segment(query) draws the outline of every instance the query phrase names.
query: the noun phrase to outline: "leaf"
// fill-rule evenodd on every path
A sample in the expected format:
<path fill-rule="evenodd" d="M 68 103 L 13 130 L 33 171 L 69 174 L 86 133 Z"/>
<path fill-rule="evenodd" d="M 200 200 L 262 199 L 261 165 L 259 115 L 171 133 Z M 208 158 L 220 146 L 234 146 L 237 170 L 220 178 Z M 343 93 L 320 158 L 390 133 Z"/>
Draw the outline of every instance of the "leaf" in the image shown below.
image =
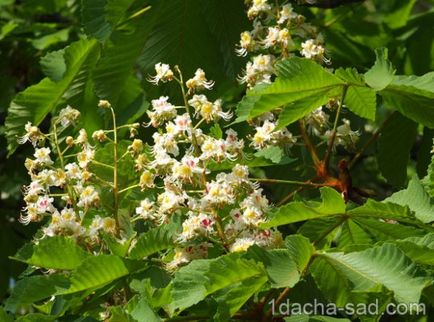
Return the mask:
<path fill-rule="evenodd" d="M 213 321 L 220 322 L 226 322 L 231 317 L 237 313 L 240 309 L 254 294 L 260 290 L 263 285 L 267 282 L 267 276 L 258 276 L 260 277 L 255 277 L 241 281 L 226 289 L 221 291 L 216 294 L 215 298 L 217 302 L 217 311 L 213 318 Z"/>
<path fill-rule="evenodd" d="M 64 49 L 52 52 L 51 52 L 40 59 L 41 68 L 45 75 L 55 82 L 60 81 L 63 77 L 65 73 L 67 68 L 66 63 L 64 57 Z"/>
<path fill-rule="evenodd" d="M 380 93 L 386 106 L 390 108 L 396 109 L 406 117 L 414 121 L 422 124 L 430 128 L 434 128 L 434 72 L 431 72 L 419 77 L 415 76 L 395 76 L 392 82 L 384 89 Z"/>
<path fill-rule="evenodd" d="M 67 67 L 67 71 L 62 80 L 58 82 L 54 82 L 48 78 L 44 78 L 40 83 L 29 87 L 24 91 L 18 94 L 11 103 L 8 111 L 8 115 L 5 121 L 9 155 L 13 153 L 17 146 L 17 137 L 24 135 L 24 126 L 29 120 L 34 125 L 38 126 L 48 114 L 61 104 L 65 97 L 70 98 L 77 94 L 77 89 L 82 82 L 81 76 L 82 69 L 88 59 L 97 47 L 97 42 L 83 39 L 72 44 L 65 49 L 65 62 Z M 67 92 L 76 79 L 80 79 L 79 83 L 75 84 L 74 88 Z"/>
<path fill-rule="evenodd" d="M 407 221 L 414 222 L 415 220 L 410 211 L 408 207 L 398 205 L 394 203 L 388 202 L 380 202 L 370 199 L 368 199 L 366 203 L 359 207 L 347 211 L 347 214 L 352 216 L 359 217 L 359 216 L 370 217 L 376 218 L 389 219 L 406 222 Z"/>
<path fill-rule="evenodd" d="M 142 259 L 160 251 L 174 247 L 173 234 L 174 236 L 174 226 L 166 225 L 154 228 L 143 234 L 138 237 L 136 242 L 130 252 L 129 257 L 133 259 Z"/>
<path fill-rule="evenodd" d="M 142 296 L 134 296 L 128 303 L 125 309 L 131 317 L 135 319 L 135 321 L 140 321 L 144 320 L 148 322 L 161 322 L 162 320 L 158 315 L 158 314 L 153 311 L 146 299 Z"/>
<path fill-rule="evenodd" d="M 263 264 L 269 278 L 272 288 L 293 287 L 300 279 L 300 272 L 295 261 L 291 257 L 290 252 L 286 249 L 280 249 L 266 250 L 254 245 L 249 248 L 246 254 L 246 258 L 254 260 Z"/>
<path fill-rule="evenodd" d="M 282 111 L 279 115 L 278 121 L 276 129 L 281 129 L 290 124 L 298 120 L 309 113 L 321 106 L 327 103 L 332 95 L 329 94 L 334 93 L 328 89 L 323 91 L 318 92 L 313 95 L 303 99 L 299 100 L 284 107 Z"/>
<path fill-rule="evenodd" d="M 211 294 L 237 283 L 264 274 L 264 269 L 253 261 L 240 258 L 239 254 L 235 253 L 208 260 L 196 260 L 178 270 L 175 274 L 172 284 L 171 295 L 172 299 L 169 305 L 169 309 L 172 313 L 176 311 L 178 313 L 204 299 Z"/>
<path fill-rule="evenodd" d="M 56 293 L 60 289 L 68 287 L 69 283 L 65 277 L 57 275 L 39 275 L 22 278 L 24 279 L 18 281 L 13 290 L 11 296 L 7 300 L 5 306 L 6 310 L 14 312 L 22 306 L 29 305 L 49 297 Z"/>
<path fill-rule="evenodd" d="M 383 131 L 378 142 L 378 150 L 377 159 L 381 173 L 392 186 L 403 186 L 407 177 L 407 166 L 410 155 L 410 151 L 415 141 L 417 132 L 417 124 L 409 120 L 398 113 L 392 115 L 387 127 Z M 399 145 L 395 143 L 399 141 Z"/>
<path fill-rule="evenodd" d="M 270 146 L 268 147 L 260 150 L 254 154 L 257 157 L 263 157 L 266 159 L 271 161 L 276 164 L 280 163 L 284 155 L 283 151 L 280 147 L 276 146 Z"/>
<path fill-rule="evenodd" d="M 349 86 L 347 90 L 344 102 L 347 108 L 353 112 L 361 117 L 372 120 L 375 120 L 376 110 L 376 95 L 375 91 L 367 87 Z"/>
<path fill-rule="evenodd" d="M 387 48 L 382 48 L 375 51 L 376 56 L 376 60 L 374 65 L 369 71 L 365 73 L 364 78 L 366 82 L 369 86 L 377 91 L 383 90 L 392 82 L 394 78 L 395 70 L 392 65 L 388 58 L 388 52 Z"/>
<path fill-rule="evenodd" d="M 434 195 L 434 155 L 433 155 L 429 166 L 427 172 L 427 174 L 423 180 L 423 185 L 424 185 L 427 192 L 433 199 Z M 433 145 L 433 149 L 434 151 L 434 147 Z"/>
<path fill-rule="evenodd" d="M 434 233 L 430 233 L 426 235 L 419 237 L 411 237 L 394 241 L 394 244 L 402 250 L 407 256 L 411 258 L 414 262 L 426 265 L 434 265 Z"/>
<path fill-rule="evenodd" d="M 408 206 L 415 214 L 416 218 L 425 223 L 429 223 L 434 221 L 434 207 L 431 203 L 430 198 L 417 176 L 414 176 L 410 181 L 407 188 L 404 190 L 399 191 L 395 193 L 384 201 L 392 202 L 404 206 Z"/>
<path fill-rule="evenodd" d="M 96 0 L 88 1 L 82 0 L 81 7 L 82 22 L 86 33 L 87 34 L 94 37 L 100 41 L 104 41 L 108 39 L 118 23 L 121 21 L 129 7 L 133 2 L 133 0 Z"/>
<path fill-rule="evenodd" d="M 418 303 L 423 289 L 431 283 L 428 279 L 420 274 L 413 263 L 406 257 L 402 251 L 392 244 L 385 244 L 381 246 L 368 249 L 364 251 L 345 254 L 343 253 L 324 253 L 319 255 L 315 262 L 318 261 L 323 262 L 322 273 L 317 270 L 314 276 L 317 280 L 319 274 L 324 274 L 324 269 L 331 270 L 336 270 L 342 279 L 348 280 L 351 284 L 354 291 L 361 292 L 379 291 L 382 286 L 392 291 L 397 302 L 402 303 Z M 330 284 L 328 288 L 324 283 L 334 283 L 334 280 L 327 281 L 322 280 L 319 286 L 324 289 L 331 288 Z"/>
<path fill-rule="evenodd" d="M 77 245 L 74 239 L 60 236 L 41 239 L 37 244 L 29 244 L 25 246 L 15 255 L 14 259 L 21 261 L 34 266 L 50 269 L 68 270 L 73 269 L 80 265 L 85 258 L 90 255 Z"/>
<path fill-rule="evenodd" d="M 99 255 L 97 256 L 89 257 L 83 261 L 83 263 L 72 272 L 70 280 L 71 284 L 69 288 L 60 291 L 56 294 L 62 295 L 65 294 L 69 294 L 89 289 L 99 288 L 118 279 L 127 275 L 135 269 L 129 266 L 129 262 L 123 260 L 119 257 L 114 255 Z"/>
<path fill-rule="evenodd" d="M 393 29 L 399 28 L 405 26 L 416 2 L 416 0 L 403 1 L 397 0 L 392 0 L 385 2 L 381 1 L 376 5 L 379 6 L 378 10 L 381 10 L 383 19 L 385 23 Z"/>
<path fill-rule="evenodd" d="M 302 221 L 329 216 L 343 214 L 345 213 L 345 203 L 340 194 L 335 189 L 324 187 L 320 189 L 322 199 L 322 203 L 312 202 L 307 203 L 298 201 L 290 203 L 277 209 L 272 213 L 270 215 L 270 219 L 261 225 L 262 228 L 269 228 Z"/>
<path fill-rule="evenodd" d="M 345 83 L 337 77 L 327 71 L 318 64 L 311 60 L 295 57 L 280 62 L 276 64 L 277 74 L 276 80 L 268 86 L 257 87 L 247 93 L 248 96 L 253 96 L 254 98 L 243 100 L 242 105 L 237 107 L 237 122 L 253 118 L 278 107 L 286 105 L 315 95 L 332 97 L 341 93 L 342 87 Z M 305 108 L 298 108 L 291 119 L 294 120 L 301 118 L 309 113 L 315 108 L 311 104 L 307 104 Z"/>
<path fill-rule="evenodd" d="M 346 69 L 340 68 L 334 74 L 346 82 L 348 86 L 346 93 L 344 101 L 345 106 L 353 112 L 361 117 L 366 118 L 371 120 L 375 120 L 376 110 L 376 95 L 375 91 L 366 86 L 362 75 L 358 73 L 356 69 L 352 68 L 348 68 Z"/>
<path fill-rule="evenodd" d="M 289 235 L 285 240 L 285 244 L 289 252 L 291 259 L 295 262 L 299 272 L 301 274 L 305 271 L 308 266 L 312 256 L 314 254 L 315 250 L 310 241 L 306 237 L 299 235 Z"/>

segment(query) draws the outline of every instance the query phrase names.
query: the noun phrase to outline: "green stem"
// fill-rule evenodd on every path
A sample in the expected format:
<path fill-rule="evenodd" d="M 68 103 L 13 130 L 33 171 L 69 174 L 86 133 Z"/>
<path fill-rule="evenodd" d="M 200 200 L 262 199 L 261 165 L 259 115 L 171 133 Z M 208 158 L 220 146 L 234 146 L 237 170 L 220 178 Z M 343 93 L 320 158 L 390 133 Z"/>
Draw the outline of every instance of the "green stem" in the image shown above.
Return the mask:
<path fill-rule="evenodd" d="M 249 180 L 254 181 L 265 183 L 281 183 L 285 184 L 302 185 L 318 187 L 320 186 L 324 186 L 324 184 L 314 183 L 313 183 L 309 181 L 304 182 L 300 181 L 284 180 L 277 179 L 273 179 L 263 178 L 265 179 L 259 178 L 249 178 Z"/>
<path fill-rule="evenodd" d="M 326 154 L 324 159 L 324 163 L 325 169 L 328 169 L 329 164 L 332 151 L 337 132 L 337 127 L 340 117 L 344 100 L 347 92 L 348 87 L 346 84 L 343 88 L 341 99 L 339 103 L 334 122 L 331 138 L 330 138 Z"/>
<path fill-rule="evenodd" d="M 118 176 L 118 144 L 117 131 L 116 116 L 114 111 L 112 107 L 110 107 L 113 123 L 113 157 L 114 161 L 113 172 L 113 207 L 114 215 L 117 226 L 118 230 L 119 228 L 119 220 L 118 215 L 119 199 Z"/>

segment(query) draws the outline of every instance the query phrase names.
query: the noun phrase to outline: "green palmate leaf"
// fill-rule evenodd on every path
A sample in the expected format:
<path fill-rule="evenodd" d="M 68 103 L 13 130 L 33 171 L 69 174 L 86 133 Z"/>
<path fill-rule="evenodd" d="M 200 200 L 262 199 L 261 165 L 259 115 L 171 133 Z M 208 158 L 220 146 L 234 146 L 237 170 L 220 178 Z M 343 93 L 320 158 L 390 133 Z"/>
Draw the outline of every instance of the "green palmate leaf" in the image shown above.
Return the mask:
<path fill-rule="evenodd" d="M 228 288 L 221 291 L 216 294 L 215 298 L 217 302 L 217 311 L 213 318 L 213 321 L 220 322 L 225 322 L 229 320 L 229 318 L 239 311 L 239 310 L 254 294 L 260 290 L 263 285 L 267 282 L 267 276 L 260 276 L 244 280 L 233 285 Z"/>
<path fill-rule="evenodd" d="M 397 204 L 404 206 L 408 206 L 415 214 L 416 218 L 425 223 L 429 223 L 434 221 L 434 207 L 431 202 L 430 198 L 417 176 L 414 176 L 410 181 L 407 188 L 403 190 L 397 192 L 385 200 Z"/>
<path fill-rule="evenodd" d="M 259 151 L 254 154 L 257 157 L 263 157 L 266 159 L 271 161 L 276 164 L 280 163 L 284 155 L 283 151 L 280 147 L 276 146 L 270 146 Z"/>
<path fill-rule="evenodd" d="M 9 311 L 15 312 L 20 306 L 26 306 L 47 298 L 56 293 L 60 289 L 69 287 L 69 282 L 65 277 L 57 275 L 40 275 L 36 276 L 25 277 L 16 284 L 11 295 L 6 302 L 5 308 Z"/>
<path fill-rule="evenodd" d="M 265 271 L 263 267 L 251 260 L 242 259 L 239 254 L 228 254 L 215 259 L 207 260 L 197 260 L 192 262 L 175 273 L 175 276 L 171 285 L 171 301 L 168 308 L 172 312 L 179 312 L 199 302 L 207 297 L 207 296 L 232 285 L 249 279 L 255 276 L 263 275 Z"/>
<path fill-rule="evenodd" d="M 376 108 L 376 95 L 375 91 L 367 87 L 349 86 L 347 90 L 345 98 L 344 103 L 351 111 L 360 116 L 371 120 L 375 120 Z"/>
<path fill-rule="evenodd" d="M 295 262 L 299 272 L 302 273 L 305 271 L 310 261 L 313 254 L 314 254 L 315 250 L 310 241 L 306 237 L 299 235 L 289 235 L 285 240 L 285 244 L 289 252 L 291 259 Z"/>
<path fill-rule="evenodd" d="M 282 112 L 279 115 L 278 121 L 276 129 L 281 129 L 297 120 L 301 118 L 300 115 L 304 116 L 306 114 L 311 112 L 320 106 L 326 104 L 329 100 L 332 95 L 330 96 L 331 90 L 327 89 L 326 90 L 317 92 L 313 95 L 289 104 L 283 108 Z"/>
<path fill-rule="evenodd" d="M 336 280 L 331 280 L 327 281 L 319 275 L 323 274 L 327 276 L 327 271 L 333 271 L 338 274 L 339 278 L 348 281 L 354 291 L 359 292 L 372 292 L 381 291 L 382 287 L 392 291 L 396 300 L 401 303 L 415 303 L 419 302 L 422 290 L 431 283 L 429 279 L 421 275 L 417 270 L 414 264 L 406 257 L 402 251 L 392 244 L 385 244 L 381 246 L 368 249 L 364 251 L 345 254 L 343 253 L 324 253 L 318 256 L 314 263 L 319 263 L 317 267 L 312 267 L 313 275 L 317 281 L 320 288 L 326 293 L 340 292 L 332 285 Z M 332 298 L 337 296 L 332 294 Z"/>
<path fill-rule="evenodd" d="M 215 1 L 180 0 L 166 1 L 153 0 L 149 2 L 152 7 L 151 12 L 158 20 L 150 35 L 140 60 L 140 65 L 145 68 L 148 73 L 154 73 L 153 66 L 160 61 L 172 65 L 179 65 L 186 78 L 191 76 L 198 67 L 204 68 L 209 79 L 215 80 L 217 85 L 229 77 L 233 83 L 235 76 L 240 70 L 235 70 L 233 50 L 228 51 L 229 42 L 235 44 L 239 35 L 246 27 L 244 18 L 228 19 L 236 12 L 240 12 L 244 10 L 242 2 L 229 0 Z M 212 16 L 203 13 L 212 12 Z M 219 25 L 215 26 L 217 18 Z M 222 37 L 226 40 L 221 41 Z M 219 39 L 218 43 L 215 39 Z"/>
<path fill-rule="evenodd" d="M 382 2 L 384 1 L 378 3 L 379 8 L 378 9 L 384 12 L 383 18 L 385 23 L 392 28 L 397 28 L 405 26 L 409 18 L 413 8 L 417 0 L 402 1 L 396 0 L 390 0 L 392 1 Z"/>
<path fill-rule="evenodd" d="M 376 110 L 376 95 L 375 91 L 366 86 L 365 82 L 362 75 L 358 73 L 356 69 L 349 69 L 351 68 L 343 69 L 341 68 L 336 71 L 335 75 L 347 82 L 348 86 L 345 97 L 344 103 L 346 107 L 356 114 L 364 118 L 375 120 Z"/>
<path fill-rule="evenodd" d="M 306 99 L 319 93 L 321 97 L 332 97 L 340 94 L 345 83 L 340 79 L 327 71 L 318 64 L 310 60 L 294 57 L 278 63 L 276 67 L 278 76 L 274 82 L 268 86 L 255 88 L 247 93 L 254 98 L 249 99 L 245 99 L 237 109 L 238 121 L 242 121 L 247 119 L 252 118 L 274 109 L 303 99 L 308 103 L 304 109 L 298 106 L 292 110 L 290 119 L 296 120 L 301 118 L 319 106 L 312 106 L 312 101 Z"/>
<path fill-rule="evenodd" d="M 261 225 L 261 227 L 266 228 L 274 227 L 287 224 L 328 216 L 343 214 L 345 213 L 345 203 L 341 195 L 336 190 L 326 187 L 320 189 L 322 199 L 322 203 L 316 202 L 292 202 L 277 209 L 272 213 L 270 215 L 270 219 Z"/>
<path fill-rule="evenodd" d="M 154 228 L 143 234 L 138 237 L 136 242 L 134 246 L 131 250 L 129 256 L 134 259 L 142 259 L 163 250 L 173 248 L 174 246 L 174 242 L 173 240 L 176 229 L 173 225 L 165 225 L 155 228 Z"/>
<path fill-rule="evenodd" d="M 95 89 L 97 94 L 100 98 L 107 99 L 117 108 L 121 105 L 127 105 L 124 101 L 125 97 L 120 96 L 129 86 L 136 90 L 131 93 L 129 100 L 134 99 L 143 92 L 139 86 L 133 88 L 127 80 L 133 76 L 134 69 L 143 50 L 150 31 L 153 26 L 155 17 L 145 14 L 142 18 L 135 20 L 134 24 L 129 24 L 130 32 L 115 32 L 107 43 L 105 48 L 94 72 L 93 77 L 95 84 Z"/>
<path fill-rule="evenodd" d="M 364 78 L 367 84 L 374 89 L 378 91 L 382 90 L 388 86 L 392 82 L 394 78 L 395 70 L 392 65 L 388 58 L 388 51 L 386 48 L 376 49 L 376 61 L 373 67 L 369 71 L 365 73 Z"/>
<path fill-rule="evenodd" d="M 414 221 L 414 217 L 411 213 L 408 207 L 403 206 L 388 202 L 380 202 L 370 199 L 365 203 L 365 204 L 359 207 L 350 210 L 346 213 L 353 216 L 362 217 L 371 217 L 376 218 L 389 219 L 406 222 L 407 221 Z"/>
<path fill-rule="evenodd" d="M 41 58 L 40 62 L 42 70 L 47 77 L 54 81 L 60 81 L 63 77 L 65 73 L 67 68 L 66 63 L 64 57 L 64 49 L 52 52 L 51 52 Z"/>
<path fill-rule="evenodd" d="M 384 130 L 378 142 L 378 147 L 379 151 L 377 157 L 381 173 L 387 180 L 391 184 L 395 186 L 403 186 L 407 177 L 407 166 L 410 156 L 410 152 L 415 140 L 417 132 L 417 124 L 397 113 L 395 113 L 391 118 L 387 126 Z"/>
<path fill-rule="evenodd" d="M 401 240 L 397 240 L 394 242 L 407 256 L 411 258 L 414 262 L 426 265 L 434 265 L 434 234 L 430 233 L 422 237 L 411 237 Z"/>
<path fill-rule="evenodd" d="M 6 127 L 6 133 L 8 144 L 9 155 L 13 153 L 17 146 L 17 137 L 24 135 L 24 125 L 29 121 L 38 126 L 46 116 L 57 107 L 69 99 L 73 99 L 78 95 L 77 92 L 81 92 L 80 87 L 86 82 L 83 78 L 87 60 L 94 59 L 98 47 L 96 41 L 88 40 L 81 40 L 72 44 L 66 48 L 64 58 L 67 69 L 61 81 L 54 82 L 48 78 L 44 78 L 40 83 L 29 87 L 24 91 L 18 94 L 11 103 L 5 123 Z"/>
<path fill-rule="evenodd" d="M 339 247 L 342 248 L 347 246 L 365 244 L 371 244 L 372 241 L 369 234 L 361 227 L 354 221 L 349 219 L 343 222 L 337 242 Z"/>
<path fill-rule="evenodd" d="M 265 250 L 257 246 L 251 246 L 246 255 L 247 258 L 260 262 L 264 265 L 272 287 L 274 288 L 287 287 L 292 287 L 300 280 L 300 273 L 296 263 L 291 257 L 290 252 L 286 249 Z"/>
<path fill-rule="evenodd" d="M 25 246 L 15 255 L 14 259 L 21 261 L 34 266 L 50 269 L 63 269 L 68 270 L 73 269 L 80 265 L 85 258 L 89 256 L 89 254 L 79 247 L 74 239 L 60 236 L 41 239 L 38 244 L 29 244 Z"/>
<path fill-rule="evenodd" d="M 397 110 L 410 119 L 414 121 L 422 124 L 430 128 L 434 128 L 434 72 L 431 72 L 419 77 L 415 76 L 395 76 L 392 82 L 384 89 L 380 93 L 386 106 Z"/>
<path fill-rule="evenodd" d="M 89 35 L 94 37 L 101 41 L 104 41 L 108 39 L 116 26 L 121 20 L 130 6 L 133 2 L 133 0 L 103 0 L 87 1 L 83 0 L 81 8 L 82 20 L 85 32 Z"/>
<path fill-rule="evenodd" d="M 33 313 L 23 316 L 22 316 L 16 319 L 15 321 L 22 322 L 48 322 L 55 321 L 57 317 L 53 316 L 49 316 L 39 313 Z"/>
<path fill-rule="evenodd" d="M 95 289 L 103 286 L 129 274 L 137 269 L 134 262 L 131 262 L 124 260 L 117 256 L 113 255 L 99 255 L 97 256 L 89 257 L 83 261 L 83 263 L 72 272 L 70 279 L 71 286 L 58 292 L 58 294 L 68 294 L 90 289 Z"/>
<path fill-rule="evenodd" d="M 148 302 L 143 296 L 134 296 L 128 303 L 125 309 L 128 314 L 136 321 L 159 322 L 163 321 L 158 315 L 158 314 L 153 311 Z"/>

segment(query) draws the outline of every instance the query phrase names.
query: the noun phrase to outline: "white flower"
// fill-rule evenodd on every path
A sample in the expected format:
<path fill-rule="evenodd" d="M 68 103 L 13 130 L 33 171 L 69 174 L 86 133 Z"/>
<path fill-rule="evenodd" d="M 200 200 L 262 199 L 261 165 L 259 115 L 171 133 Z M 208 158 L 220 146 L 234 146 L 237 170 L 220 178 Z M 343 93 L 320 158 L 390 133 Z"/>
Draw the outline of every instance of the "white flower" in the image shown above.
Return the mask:
<path fill-rule="evenodd" d="M 278 21 L 278 24 L 282 24 L 286 22 L 286 21 L 290 21 L 289 22 L 296 17 L 297 17 L 297 15 L 294 11 L 293 13 L 293 8 L 291 4 L 287 4 L 282 6 L 282 9 L 279 14 L 280 16 Z"/>
<path fill-rule="evenodd" d="M 79 152 L 77 155 L 77 159 L 78 163 L 81 168 L 86 168 L 91 161 L 93 160 L 95 153 L 94 149 L 93 149 L 88 146 L 84 146 L 84 147 L 83 151 Z"/>
<path fill-rule="evenodd" d="M 178 238 L 178 241 L 182 242 L 186 242 L 200 235 L 206 235 L 213 231 L 213 226 L 214 222 L 212 218 L 208 214 L 201 213 L 197 215 L 192 212 L 187 213 L 188 217 L 182 224 L 183 229 L 182 232 Z"/>
<path fill-rule="evenodd" d="M 164 82 L 171 81 L 173 78 L 173 73 L 168 64 L 164 64 L 160 62 L 155 65 L 155 67 L 156 75 L 148 78 L 148 81 L 156 85 L 160 82 L 160 81 L 164 83 Z"/>
<path fill-rule="evenodd" d="M 243 32 L 242 32 L 240 36 L 240 40 L 238 48 L 236 50 L 237 55 L 242 56 L 244 56 L 243 57 L 247 55 L 248 51 L 252 50 L 254 43 L 251 32 L 245 31 Z"/>
<path fill-rule="evenodd" d="M 186 155 L 182 158 L 181 162 L 176 162 L 173 166 L 172 170 L 174 178 L 189 182 L 191 182 L 194 176 L 199 175 L 197 174 L 202 174 L 204 170 L 203 168 L 199 166 L 199 159 L 191 156 Z"/>
<path fill-rule="evenodd" d="M 309 127 L 309 131 L 315 135 L 319 136 L 320 135 L 328 128 L 329 124 L 329 115 L 323 111 L 322 107 L 319 107 L 311 113 L 306 117 L 306 122 Z"/>
<path fill-rule="evenodd" d="M 36 158 L 36 162 L 41 165 L 52 165 L 53 163 L 53 162 L 50 157 L 51 150 L 49 149 L 51 148 L 38 148 L 36 149 L 35 150 L 34 157 Z"/>
<path fill-rule="evenodd" d="M 247 250 L 248 248 L 256 243 L 254 239 L 252 238 L 247 238 L 240 238 L 236 239 L 234 243 L 230 246 L 230 251 L 233 252 L 242 252 Z"/>
<path fill-rule="evenodd" d="M 208 249 L 209 245 L 203 242 L 202 244 L 191 246 L 184 248 L 176 248 L 175 253 L 173 260 L 166 265 L 166 269 L 172 271 L 176 269 L 180 266 L 189 262 L 194 259 L 197 259 L 206 257 L 208 253 Z"/>
<path fill-rule="evenodd" d="M 211 90 L 214 85 L 214 81 L 207 81 L 205 73 L 202 69 L 198 68 L 195 73 L 194 77 L 188 80 L 187 79 L 186 85 L 189 90 L 189 92 L 193 92 L 199 90 L 206 89 Z"/>
<path fill-rule="evenodd" d="M 26 134 L 23 136 L 17 139 L 18 144 L 23 144 L 27 142 L 27 141 L 31 142 L 33 146 L 36 146 L 37 142 L 43 140 L 43 135 L 39 128 L 35 126 L 33 126 L 31 122 L 27 122 L 25 126 L 25 128 Z"/>
<path fill-rule="evenodd" d="M 66 177 L 71 180 L 71 179 L 75 179 L 80 180 L 82 177 L 82 171 L 79 166 L 75 163 L 70 163 L 65 166 L 66 173 Z"/>
<path fill-rule="evenodd" d="M 243 212 L 241 218 L 243 223 L 248 226 L 258 227 L 260 223 L 263 223 L 264 221 L 262 214 L 262 212 L 258 209 L 254 207 L 247 207 Z"/>
<path fill-rule="evenodd" d="M 37 208 L 38 215 L 39 214 L 43 214 L 48 212 L 50 213 L 55 211 L 55 209 L 53 205 L 52 204 L 54 200 L 54 199 L 48 196 L 40 196 L 37 201 L 35 205 Z"/>
<path fill-rule="evenodd" d="M 247 13 L 248 17 L 251 19 L 255 17 L 260 13 L 271 9 L 271 7 L 267 2 L 267 0 L 254 0 L 252 1 L 252 5 L 249 9 Z"/>
<path fill-rule="evenodd" d="M 301 53 L 301 55 L 309 59 L 313 59 L 324 60 L 324 54 L 325 50 L 324 49 L 321 45 L 317 44 L 316 43 L 314 39 L 309 39 L 301 44 L 302 48 Z"/>
<path fill-rule="evenodd" d="M 136 214 L 140 216 L 142 218 L 146 220 L 150 219 L 151 220 L 155 219 L 155 215 L 153 211 L 154 206 L 154 202 L 153 202 L 146 198 L 140 202 L 140 206 L 135 209 Z"/>
<path fill-rule="evenodd" d="M 77 206 L 82 207 L 87 209 L 87 208 L 98 205 L 100 200 L 98 192 L 97 192 L 93 186 L 87 186 L 81 191 L 77 205 Z"/>
<path fill-rule="evenodd" d="M 80 116 L 80 112 L 77 110 L 68 105 L 68 106 L 63 109 L 59 112 L 58 120 L 63 127 L 66 127 L 72 124 L 75 124 L 78 119 Z"/>
<path fill-rule="evenodd" d="M 150 171 L 146 170 L 141 174 L 139 184 L 142 189 L 155 187 L 154 186 L 154 175 Z"/>
<path fill-rule="evenodd" d="M 352 130 L 350 125 L 350 121 L 346 119 L 342 119 L 343 123 L 343 124 L 337 127 L 336 135 L 334 144 L 336 146 L 340 145 L 345 147 L 346 149 L 353 150 L 355 147 L 355 145 L 359 139 L 360 135 L 358 131 L 354 131 Z M 329 139 L 332 134 L 332 130 L 331 132 L 330 130 L 325 133 L 325 137 Z"/>
<path fill-rule="evenodd" d="M 168 102 L 169 96 L 162 96 L 158 99 L 151 101 L 153 109 L 153 111 L 147 111 L 148 116 L 151 120 L 151 124 L 156 127 L 163 122 L 175 118 L 177 114 L 175 106 Z"/>
<path fill-rule="evenodd" d="M 267 36 L 264 40 L 264 47 L 267 48 L 274 46 L 277 43 L 279 36 L 280 29 L 277 27 L 269 27 Z"/>
<path fill-rule="evenodd" d="M 88 137 L 87 133 L 85 129 L 81 129 L 79 132 L 79 135 L 77 136 L 76 143 L 81 144 L 86 144 L 88 141 Z"/>
<path fill-rule="evenodd" d="M 188 102 L 195 110 L 197 115 L 198 114 L 208 122 L 216 120 L 222 118 L 229 121 L 232 116 L 231 112 L 226 113 L 222 111 L 221 100 L 217 100 L 213 103 L 208 101 L 205 95 L 194 95 Z"/>

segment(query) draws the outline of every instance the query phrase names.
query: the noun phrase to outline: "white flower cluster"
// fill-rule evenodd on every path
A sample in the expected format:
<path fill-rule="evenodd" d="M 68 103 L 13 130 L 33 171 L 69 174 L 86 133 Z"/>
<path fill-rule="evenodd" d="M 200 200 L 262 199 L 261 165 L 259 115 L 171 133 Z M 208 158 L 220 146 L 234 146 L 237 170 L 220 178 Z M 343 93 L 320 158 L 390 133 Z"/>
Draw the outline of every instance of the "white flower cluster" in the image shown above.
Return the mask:
<path fill-rule="evenodd" d="M 253 31 L 245 31 L 241 33 L 240 41 L 235 53 L 241 56 L 245 56 L 249 53 L 256 54 L 247 64 L 243 75 L 239 77 L 240 83 L 246 83 L 249 88 L 262 83 L 269 83 L 275 72 L 273 67 L 275 62 L 282 58 L 289 57 L 291 52 L 297 52 L 304 57 L 318 61 L 329 63 L 325 56 L 325 50 L 322 44 L 323 40 L 321 36 L 312 25 L 305 23 L 304 16 L 295 13 L 291 4 L 285 4 L 279 7 L 273 2 L 266 0 L 251 0 L 247 14 L 249 19 L 253 20 Z M 301 47 L 295 44 L 301 42 Z M 297 42 L 293 40 L 297 38 Z"/>
<path fill-rule="evenodd" d="M 83 224 L 83 220 L 90 209 L 100 207 L 100 197 L 97 186 L 91 184 L 93 175 L 88 169 L 94 158 L 95 150 L 88 141 L 88 136 L 84 129 L 80 130 L 76 138 L 69 136 L 65 138 L 66 147 L 61 152 L 58 135 L 68 127 L 77 123 L 80 112 L 68 106 L 60 111 L 59 116 L 53 119 L 53 128 L 51 134 L 43 134 L 37 127 L 27 124 L 25 128 L 26 134 L 19 139 L 19 143 L 32 142 L 35 146 L 34 159 L 27 159 L 25 164 L 31 179 L 30 184 L 23 189 L 25 206 L 19 220 L 24 224 L 41 221 L 47 217 L 49 222 L 43 229 L 44 236 L 64 235 L 89 241 L 98 239 L 98 231 L 103 230 L 114 234 L 115 228 L 114 218 L 96 216 L 90 225 Z M 52 152 L 50 147 L 39 147 L 44 141 L 49 141 L 57 152 L 58 162 L 54 162 L 51 158 Z M 66 157 L 65 153 L 74 147 L 77 153 L 69 155 L 76 158 L 76 162 L 65 163 Z M 59 199 L 56 205 L 54 199 Z"/>
<path fill-rule="evenodd" d="M 261 229 L 260 224 L 266 220 L 265 214 L 268 208 L 268 201 L 262 194 L 262 190 L 250 180 L 248 168 L 236 162 L 243 159 L 245 144 L 243 139 L 239 139 L 236 131 L 228 129 L 222 139 L 205 134 L 199 127 L 200 123 L 217 122 L 221 119 L 227 121 L 232 117 L 231 113 L 223 111 L 221 100 L 209 101 L 205 95 L 197 92 L 211 89 L 215 83 L 206 79 L 205 72 L 199 68 L 193 77 L 184 83 L 181 72 L 176 68 L 176 72 L 169 72 L 182 89 L 186 106 L 170 108 L 170 117 L 162 117 L 162 113 L 158 113 L 153 100 L 153 110 L 147 113 L 151 119 L 150 124 L 160 129 L 153 136 L 154 141 L 150 160 L 140 168 L 141 176 L 141 188 L 158 186 L 158 182 L 163 182 L 163 190 L 154 197 L 142 200 L 136 210 L 137 218 L 153 222 L 157 225 L 167 224 L 173 216 L 183 215 L 182 230 L 176 240 L 179 247 L 167 265 L 170 270 L 195 258 L 206 257 L 208 248 L 216 243 L 222 244 L 227 251 L 237 251 L 246 250 L 250 245 L 255 244 L 272 247 L 281 242 L 280 233 Z M 213 173 L 210 165 L 224 162 L 235 162 L 231 172 Z M 281 139 L 279 131 L 268 134 L 263 144 Z M 168 98 L 163 97 L 158 100 L 167 104 Z M 179 109 L 184 109 L 183 114 L 176 114 Z M 166 64 L 156 64 L 156 73 L 158 66 Z M 250 240 L 248 244 L 242 242 L 246 240 Z M 241 216 L 235 216 L 239 211 Z"/>

